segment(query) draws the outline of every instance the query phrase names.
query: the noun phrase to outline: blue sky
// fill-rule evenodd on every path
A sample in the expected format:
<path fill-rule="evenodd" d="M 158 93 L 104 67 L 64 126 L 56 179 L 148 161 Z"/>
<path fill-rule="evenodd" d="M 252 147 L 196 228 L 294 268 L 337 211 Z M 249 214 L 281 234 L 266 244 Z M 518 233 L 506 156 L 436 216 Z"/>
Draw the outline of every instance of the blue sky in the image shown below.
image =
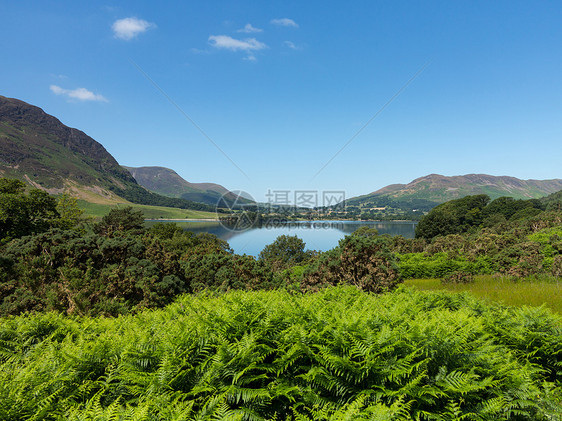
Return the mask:
<path fill-rule="evenodd" d="M 353 1 L 257 1 L 157 2 L 0 1 L 1 95 L 18 98 L 38 106 L 70 126 L 81 129 L 101 143 L 124 166 L 169 166 L 190 182 L 217 182 L 228 188 L 245 190 L 261 201 L 269 190 L 345 190 L 347 197 L 371 192 L 391 183 L 405 183 L 432 172 L 447 175 L 482 173 L 539 179 L 562 178 L 562 3 L 555 1 Z M 355 137 L 364 126 L 418 72 L 418 76 Z M 352 141 L 317 176 L 313 176 L 353 137 Z M 186 115 L 213 141 L 203 135 Z"/>

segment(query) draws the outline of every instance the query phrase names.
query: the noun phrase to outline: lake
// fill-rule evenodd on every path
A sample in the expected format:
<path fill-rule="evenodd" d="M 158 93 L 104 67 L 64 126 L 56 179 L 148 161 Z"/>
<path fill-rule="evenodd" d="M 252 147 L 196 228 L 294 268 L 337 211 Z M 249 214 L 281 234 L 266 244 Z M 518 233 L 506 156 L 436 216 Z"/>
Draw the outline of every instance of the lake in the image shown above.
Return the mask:
<path fill-rule="evenodd" d="M 340 239 L 363 226 L 377 229 L 380 234 L 401 235 L 406 238 L 413 238 L 417 222 L 407 221 L 380 221 L 376 222 L 356 221 L 293 221 L 286 225 L 271 227 L 265 226 L 258 228 L 253 228 L 243 231 L 233 231 L 226 228 L 218 222 L 200 221 L 173 221 L 184 229 L 195 233 L 208 232 L 228 242 L 235 253 L 256 256 L 262 251 L 265 246 L 272 243 L 279 235 L 295 235 L 302 239 L 306 244 L 307 249 L 325 251 L 337 246 Z M 153 225 L 154 223 L 167 221 L 148 221 L 147 225 Z"/>

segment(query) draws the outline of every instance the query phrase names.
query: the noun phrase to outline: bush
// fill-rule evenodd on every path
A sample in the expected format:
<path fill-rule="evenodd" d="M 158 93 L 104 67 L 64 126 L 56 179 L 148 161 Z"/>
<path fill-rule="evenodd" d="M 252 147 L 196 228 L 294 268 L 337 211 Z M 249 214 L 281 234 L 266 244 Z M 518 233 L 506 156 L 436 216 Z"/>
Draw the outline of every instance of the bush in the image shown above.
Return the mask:
<path fill-rule="evenodd" d="M 85 315 L 114 315 L 149 307 L 160 307 L 170 302 L 178 294 L 190 291 L 190 286 L 179 264 L 178 254 L 165 248 L 161 243 L 149 237 L 121 235 L 107 237 L 93 233 L 83 234 L 73 230 L 53 229 L 44 233 L 15 240 L 8 244 L 0 260 L 0 315 L 17 314 L 26 311 L 57 311 Z"/>
<path fill-rule="evenodd" d="M 474 278 L 472 274 L 466 272 L 460 271 L 458 271 L 453 273 L 442 278 L 441 282 L 444 284 L 465 284 L 474 283 Z"/>
<path fill-rule="evenodd" d="M 303 276 L 301 284 L 304 291 L 316 291 L 320 288 L 332 285 L 353 285 L 364 291 L 379 293 L 394 289 L 400 281 L 400 276 L 395 256 L 390 250 L 388 238 L 359 232 L 360 233 L 349 235 L 340 240 L 338 247 L 322 254 L 312 263 Z"/>
<path fill-rule="evenodd" d="M 558 255 L 554 257 L 551 267 L 551 272 L 553 276 L 558 277 L 562 277 L 562 255 Z"/>

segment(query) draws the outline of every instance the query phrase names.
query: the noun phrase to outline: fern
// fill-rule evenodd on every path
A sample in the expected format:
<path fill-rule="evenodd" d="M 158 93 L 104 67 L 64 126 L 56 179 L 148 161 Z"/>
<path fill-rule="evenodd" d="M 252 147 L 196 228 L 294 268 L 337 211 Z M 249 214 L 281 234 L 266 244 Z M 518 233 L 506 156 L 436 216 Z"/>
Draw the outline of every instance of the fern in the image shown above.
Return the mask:
<path fill-rule="evenodd" d="M 562 412 L 561 374 L 562 368 L 562 320 L 543 309 L 517 309 L 485 304 L 465 294 L 425 293 L 404 289 L 377 297 L 351 288 L 332 288 L 316 294 L 294 296 L 282 291 L 240 292 L 183 297 L 167 308 L 116 318 L 71 318 L 53 314 L 20 316 L 0 320 L 0 420 L 215 420 L 473 420 L 557 420 Z"/>

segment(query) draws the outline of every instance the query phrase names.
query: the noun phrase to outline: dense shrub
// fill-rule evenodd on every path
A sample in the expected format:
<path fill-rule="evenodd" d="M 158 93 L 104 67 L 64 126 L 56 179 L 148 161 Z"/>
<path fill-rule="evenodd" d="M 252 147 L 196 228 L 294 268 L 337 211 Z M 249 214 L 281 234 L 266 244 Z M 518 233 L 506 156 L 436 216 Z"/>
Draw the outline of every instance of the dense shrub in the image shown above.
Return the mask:
<path fill-rule="evenodd" d="M 224 292 L 234 289 L 267 289 L 273 287 L 273 274 L 270 266 L 262 261 L 257 261 L 254 257 L 245 255 L 221 254 L 212 253 L 197 256 L 193 256 L 182 263 L 186 279 L 189 281 L 193 292 L 199 292 L 207 289 Z"/>
<path fill-rule="evenodd" d="M 423 216 L 416 227 L 416 237 L 420 238 L 431 239 L 437 236 L 467 232 L 470 228 L 479 226 L 482 222 L 484 218 L 483 210 L 491 199 L 486 195 L 476 195 L 474 196 L 467 196 L 460 199 L 452 200 L 439 205 L 432 209 L 428 214 Z"/>
<path fill-rule="evenodd" d="M 400 276 L 395 256 L 390 250 L 388 238 L 375 235 L 367 231 L 359 231 L 343 238 L 336 248 L 322 254 L 314 261 L 303 275 L 301 286 L 304 291 L 315 291 L 323 287 L 344 284 L 353 285 L 364 291 L 379 293 L 394 289 L 400 281 Z"/>
<path fill-rule="evenodd" d="M 485 195 L 475 195 L 449 201 L 437 206 L 421 218 L 416 230 L 416 237 L 429 239 L 450 234 L 459 234 L 467 232 L 473 232 L 479 228 L 506 227 L 523 223 L 533 219 L 543 217 L 547 204 L 537 199 L 521 200 L 516 200 L 510 197 L 501 197 L 489 202 L 490 198 Z"/>
<path fill-rule="evenodd" d="M 178 262 L 177 253 L 165 250 L 159 242 L 149 241 L 143 237 L 126 235 L 107 237 L 93 233 L 83 234 L 73 230 L 53 229 L 44 233 L 15 240 L 6 246 L 0 267 L 0 279 L 4 279 L 0 289 L 0 315 L 15 314 L 25 311 L 47 311 L 52 310 L 80 314 L 101 314 L 114 315 L 145 307 L 161 306 L 170 302 L 176 295 L 189 291 L 189 285 Z"/>

